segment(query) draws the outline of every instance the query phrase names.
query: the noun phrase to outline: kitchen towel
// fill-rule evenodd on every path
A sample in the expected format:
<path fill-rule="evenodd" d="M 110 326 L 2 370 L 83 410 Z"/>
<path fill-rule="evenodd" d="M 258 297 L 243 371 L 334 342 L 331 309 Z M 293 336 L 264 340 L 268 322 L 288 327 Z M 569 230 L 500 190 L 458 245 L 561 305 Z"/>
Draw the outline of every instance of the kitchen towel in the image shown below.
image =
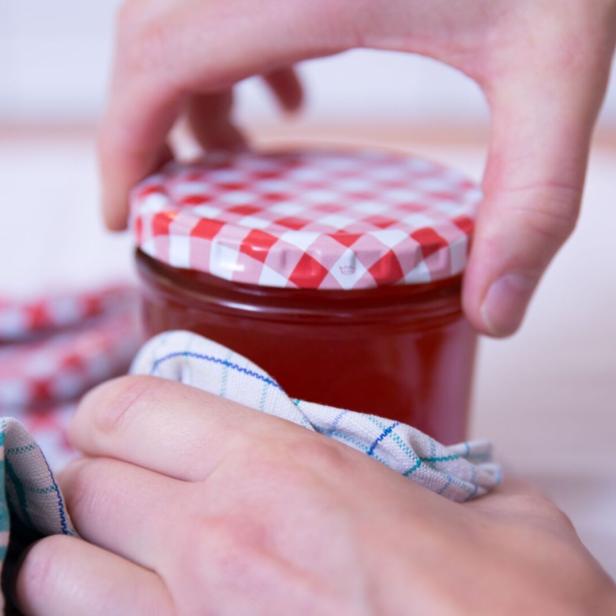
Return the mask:
<path fill-rule="evenodd" d="M 272 377 L 252 362 L 220 344 L 186 331 L 174 331 L 158 335 L 143 346 L 133 362 L 131 372 L 175 380 L 234 401 L 254 409 L 295 423 L 360 451 L 424 487 L 455 501 L 462 502 L 484 495 L 500 482 L 500 467 L 492 461 L 491 445 L 483 440 L 445 446 L 410 426 L 376 415 L 335 408 L 290 398 Z M 3 418 L 0 422 L 0 480 L 3 484 L 0 501 L 0 558 L 14 558 L 27 543 L 50 534 L 75 534 L 61 493 L 48 462 L 35 440 L 17 419 Z"/>

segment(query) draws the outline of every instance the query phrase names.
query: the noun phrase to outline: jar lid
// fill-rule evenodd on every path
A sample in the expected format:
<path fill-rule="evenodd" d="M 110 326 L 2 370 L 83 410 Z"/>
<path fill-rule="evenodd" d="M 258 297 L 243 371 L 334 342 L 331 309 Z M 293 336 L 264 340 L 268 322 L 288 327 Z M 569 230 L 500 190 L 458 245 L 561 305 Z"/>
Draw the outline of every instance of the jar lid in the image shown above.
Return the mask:
<path fill-rule="evenodd" d="M 359 289 L 385 285 L 427 283 L 461 274 L 466 264 L 474 217 L 481 194 L 478 186 L 456 171 L 416 157 L 375 151 L 289 151 L 274 153 L 211 153 L 191 164 L 173 162 L 138 185 L 131 195 L 131 223 L 138 247 L 148 255 L 174 267 L 197 270 L 232 281 L 274 287 L 333 289 Z"/>

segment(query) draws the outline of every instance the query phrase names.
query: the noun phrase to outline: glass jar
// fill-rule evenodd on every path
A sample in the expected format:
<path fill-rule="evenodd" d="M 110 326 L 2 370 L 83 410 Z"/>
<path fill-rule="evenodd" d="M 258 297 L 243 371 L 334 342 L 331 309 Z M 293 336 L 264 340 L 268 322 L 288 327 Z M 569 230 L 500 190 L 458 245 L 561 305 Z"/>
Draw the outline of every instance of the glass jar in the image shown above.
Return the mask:
<path fill-rule="evenodd" d="M 450 171 L 423 161 L 384 154 L 290 154 L 265 156 L 245 155 L 251 163 L 248 183 L 237 159 L 224 158 L 185 167 L 175 165 L 139 186 L 133 194 L 133 223 L 137 236 L 137 264 L 143 292 L 143 318 L 146 331 L 152 335 L 169 329 L 186 329 L 202 334 L 246 356 L 271 374 L 291 397 L 390 417 L 412 425 L 443 442 L 452 443 L 465 439 L 477 338 L 461 311 L 461 279 L 472 222 L 469 216 L 479 195 L 471 183 Z M 355 191 L 342 212 L 335 203 L 319 212 L 316 229 L 314 206 L 283 209 L 276 220 L 263 221 L 279 203 L 297 203 L 289 197 L 289 169 L 302 172 L 290 176 L 301 179 L 299 194 L 321 192 L 319 203 L 339 192 L 328 171 L 325 178 L 309 173 L 323 156 L 334 158 L 347 170 L 342 186 L 362 187 L 361 167 L 376 165 L 392 183 L 401 164 L 411 160 L 417 177 L 410 181 L 416 201 L 406 203 L 418 226 L 406 228 L 393 212 L 366 215 L 368 194 Z M 398 230 L 415 241 L 414 263 L 408 260 L 413 248 L 390 243 L 380 253 L 373 243 L 358 246 L 371 231 L 384 241 L 394 239 Z M 336 235 L 341 250 L 324 245 L 306 250 L 307 233 Z M 278 256 L 272 257 L 273 240 L 264 235 L 291 242 Z M 358 259 L 364 263 L 369 250 L 374 263 L 357 274 Z M 266 259 L 271 267 L 264 285 L 263 267 L 253 267 Z M 266 196 L 253 188 L 261 182 L 271 189 Z M 295 164 L 280 170 L 281 161 L 291 157 Z M 403 196 L 410 179 L 405 176 L 399 197 Z M 451 227 L 444 232 L 443 214 Z M 394 233 L 378 235 L 378 230 L 388 229 Z M 349 166 L 340 163 L 347 161 L 363 161 Z M 385 190 L 379 179 L 376 191 Z M 436 207 L 438 215 L 428 217 Z"/>

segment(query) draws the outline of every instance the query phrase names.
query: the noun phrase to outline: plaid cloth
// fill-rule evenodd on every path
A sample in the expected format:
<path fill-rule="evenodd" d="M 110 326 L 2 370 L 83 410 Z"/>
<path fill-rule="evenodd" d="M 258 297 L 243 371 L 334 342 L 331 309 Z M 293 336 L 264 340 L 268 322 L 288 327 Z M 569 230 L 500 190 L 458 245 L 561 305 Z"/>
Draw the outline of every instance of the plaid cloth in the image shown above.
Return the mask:
<path fill-rule="evenodd" d="M 2 570 L 2 594 L 0 598 L 0 608 L 5 609 L 6 584 L 10 582 L 11 575 L 22 551 L 29 545 L 38 539 L 51 534 L 77 535 L 65 507 L 63 497 L 43 452 L 24 427 L 18 420 L 11 418 L 1 418 L 0 423 L 0 487 L 3 497 L 0 501 L 0 555 Z M 6 613 L 12 613 L 7 609 Z"/>
<path fill-rule="evenodd" d="M 138 296 L 135 290 L 129 287 L 114 286 L 88 292 L 66 293 L 19 303 L 0 300 L 0 412 L 13 415 L 21 410 L 39 409 L 72 400 L 97 383 L 125 372 L 142 340 L 139 334 Z"/>
<path fill-rule="evenodd" d="M 483 495 L 500 482 L 500 468 L 491 461 L 491 448 L 488 442 L 477 441 L 446 447 L 412 427 L 377 416 L 329 407 L 288 397 L 275 380 L 253 363 L 223 346 L 189 332 L 177 331 L 159 335 L 145 345 L 134 360 L 131 371 L 136 374 L 146 374 L 183 382 L 315 431 L 360 451 L 427 488 L 452 500 L 461 502 Z M 75 535 L 61 492 L 48 462 L 33 438 L 18 420 L 4 417 L 0 422 L 0 482 L 4 483 L 0 503 L 0 556 L 9 571 L 24 546 L 41 537 L 52 534 Z M 66 419 L 71 407 L 60 407 Z"/>
<path fill-rule="evenodd" d="M 271 376 L 249 360 L 225 347 L 195 334 L 184 331 L 174 331 L 158 335 L 147 343 L 136 357 L 131 370 L 134 374 L 147 374 L 178 381 L 234 401 L 251 408 L 287 420 L 324 435 L 360 451 L 429 489 L 455 501 L 461 502 L 483 495 L 500 481 L 500 467 L 492 462 L 491 444 L 485 441 L 466 442 L 452 446 L 443 446 L 432 438 L 410 426 L 375 415 L 340 409 L 296 399 L 291 399 Z"/>

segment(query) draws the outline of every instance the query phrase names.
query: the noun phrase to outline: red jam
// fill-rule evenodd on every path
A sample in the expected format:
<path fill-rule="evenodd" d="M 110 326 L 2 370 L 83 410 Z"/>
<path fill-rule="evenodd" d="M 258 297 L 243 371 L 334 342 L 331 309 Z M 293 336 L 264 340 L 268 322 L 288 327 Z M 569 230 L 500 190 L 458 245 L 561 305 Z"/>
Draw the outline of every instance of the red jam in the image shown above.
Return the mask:
<path fill-rule="evenodd" d="M 476 336 L 461 312 L 461 276 L 424 284 L 401 285 L 349 290 L 321 290 L 268 287 L 232 282 L 198 271 L 172 267 L 137 250 L 137 264 L 143 288 L 143 317 L 146 330 L 151 335 L 170 329 L 192 330 L 227 346 L 249 358 L 271 374 L 292 397 L 393 418 L 412 425 L 447 444 L 465 439 L 476 344 Z"/>

